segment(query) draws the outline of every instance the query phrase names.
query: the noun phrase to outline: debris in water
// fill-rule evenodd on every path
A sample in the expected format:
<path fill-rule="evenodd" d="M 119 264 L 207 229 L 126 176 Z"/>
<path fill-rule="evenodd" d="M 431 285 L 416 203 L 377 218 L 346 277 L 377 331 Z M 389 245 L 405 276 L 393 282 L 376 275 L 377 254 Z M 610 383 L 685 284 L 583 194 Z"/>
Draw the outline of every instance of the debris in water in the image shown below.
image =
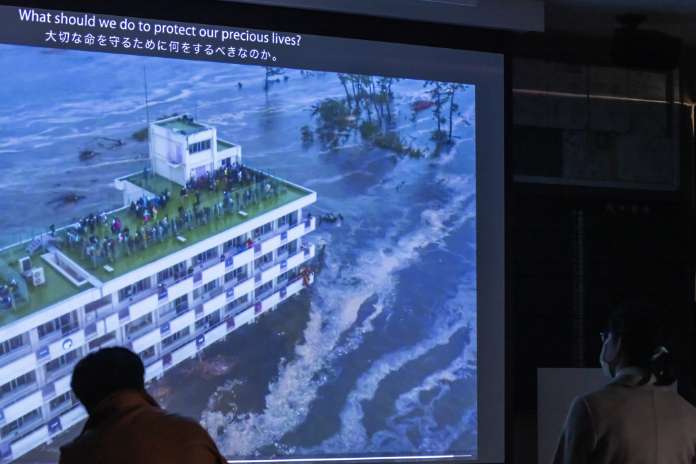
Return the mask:
<path fill-rule="evenodd" d="M 72 204 L 76 203 L 85 198 L 87 198 L 83 195 L 80 195 L 73 192 L 69 192 L 60 195 L 57 197 L 47 202 L 49 204 L 64 204 L 62 205 Z"/>
<path fill-rule="evenodd" d="M 79 152 L 79 159 L 82 161 L 87 161 L 92 159 L 96 157 L 98 154 L 95 150 L 86 149 Z"/>

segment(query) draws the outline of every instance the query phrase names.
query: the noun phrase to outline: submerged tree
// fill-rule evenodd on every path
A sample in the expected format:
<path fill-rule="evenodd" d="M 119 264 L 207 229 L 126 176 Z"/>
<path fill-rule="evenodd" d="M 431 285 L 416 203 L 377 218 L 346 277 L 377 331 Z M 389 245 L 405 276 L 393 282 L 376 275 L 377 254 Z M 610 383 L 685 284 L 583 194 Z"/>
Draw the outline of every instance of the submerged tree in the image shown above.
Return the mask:
<path fill-rule="evenodd" d="M 432 112 L 437 124 L 437 129 L 433 132 L 432 139 L 437 142 L 441 142 L 445 138 L 445 134 L 442 130 L 442 123 L 446 121 L 443 117 L 443 108 L 448 96 L 447 93 L 447 88 L 445 83 L 438 81 L 427 81 L 423 84 L 432 101 Z"/>
<path fill-rule="evenodd" d="M 453 123 L 453 119 L 454 113 L 458 111 L 459 107 L 455 100 L 455 95 L 458 90 L 467 88 L 463 84 L 453 83 L 449 83 L 446 87 L 446 91 L 447 97 L 449 101 L 449 115 L 448 142 L 451 143 L 452 141 Z"/>
<path fill-rule="evenodd" d="M 278 81 L 276 76 L 280 76 L 284 74 L 283 68 L 277 67 L 265 66 L 265 72 L 264 91 L 268 93 L 271 83 Z"/>
<path fill-rule="evenodd" d="M 391 123 L 393 118 L 393 107 L 392 109 L 393 98 L 392 85 L 399 79 L 386 77 L 377 77 L 361 75 L 347 74 L 339 74 L 338 77 L 345 93 L 345 102 L 353 114 L 360 116 L 364 112 L 367 116 L 367 120 L 375 123 L 386 130 Z"/>
<path fill-rule="evenodd" d="M 338 147 L 342 141 L 348 138 L 351 128 L 353 128 L 355 119 L 347 105 L 343 100 L 332 98 L 328 98 L 323 100 L 318 104 L 313 107 L 312 115 L 318 119 L 318 126 L 316 130 L 320 140 L 324 146 L 334 149 Z"/>
<path fill-rule="evenodd" d="M 336 149 L 353 134 L 358 134 L 364 143 L 403 155 L 421 157 L 423 152 L 414 148 L 402 138 L 394 126 L 395 117 L 393 85 L 399 80 L 395 78 L 340 73 L 338 78 L 345 94 L 345 98 L 328 98 L 313 107 L 313 115 L 317 121 L 315 133 L 323 146 Z M 302 131 L 303 140 L 309 140 L 308 131 Z"/>

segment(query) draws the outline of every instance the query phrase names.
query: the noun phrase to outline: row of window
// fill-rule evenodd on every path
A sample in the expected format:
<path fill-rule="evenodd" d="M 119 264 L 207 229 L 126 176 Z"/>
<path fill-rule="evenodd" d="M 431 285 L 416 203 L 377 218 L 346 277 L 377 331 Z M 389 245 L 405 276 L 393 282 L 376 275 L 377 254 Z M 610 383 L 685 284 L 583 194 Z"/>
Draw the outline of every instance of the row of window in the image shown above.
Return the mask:
<path fill-rule="evenodd" d="M 20 429 L 24 426 L 37 422 L 42 418 L 41 407 L 33 410 L 21 417 L 13 421 L 12 421 L 0 428 L 0 437 L 5 438 L 9 436 L 14 432 Z"/>
<path fill-rule="evenodd" d="M 35 371 L 32 371 L 15 378 L 8 382 L 0 385 L 0 399 L 2 399 L 13 393 L 24 389 L 29 386 L 33 385 L 36 381 L 36 375 Z"/>
<path fill-rule="evenodd" d="M 98 349 L 104 347 L 109 343 L 116 340 L 116 331 L 112 331 L 89 342 L 88 346 L 90 351 Z"/>
<path fill-rule="evenodd" d="M 79 328 L 78 315 L 77 311 L 73 311 L 36 327 L 40 341 L 53 335 L 64 336 Z M 35 383 L 36 375 L 33 371 L 0 385 L 0 399 L 10 394 Z M 80 350 L 76 349 L 60 357 L 50 361 L 45 366 L 47 376 L 72 364 L 79 358 Z M 0 342 L 0 357 L 29 345 L 28 332 Z M 118 290 L 118 296 L 121 301 L 129 298 L 152 287 L 152 278 L 146 278 Z M 125 325 L 126 337 L 131 340 L 141 331 L 155 322 L 153 312 Z M 187 274 L 187 264 L 183 261 L 156 274 L 158 283 L 171 278 L 177 279 Z M 84 306 L 88 322 L 96 317 L 96 310 L 112 305 L 112 297 L 109 295 Z M 249 278 L 249 268 L 247 264 L 224 274 L 224 283 Z M 91 351 L 117 339 L 114 331 L 90 341 L 87 348 Z M 189 309 L 189 295 L 183 295 L 171 303 L 171 310 L 181 313 Z M 207 261 L 218 257 L 219 247 L 214 247 L 198 255 L 193 259 L 193 263 Z M 296 211 L 277 219 L 277 227 L 297 224 L 298 212 Z M 226 242 L 223 246 L 223 251 L 243 246 L 247 238 L 247 233 Z M 216 312 L 197 322 L 196 328 L 213 325 L 219 322 L 220 315 Z M 228 314 L 248 302 L 249 295 L 244 295 L 225 306 Z M 296 252 L 299 241 L 295 240 L 278 248 L 277 255 Z M 255 267 L 261 267 L 273 261 L 273 251 L 255 259 Z M 273 228 L 273 222 L 269 222 L 251 232 L 254 237 L 269 233 Z M 215 280 L 203 286 L 202 295 L 207 294 L 219 287 L 220 282 Z M 255 289 L 254 297 L 258 297 L 272 287 L 271 281 Z M 294 269 L 279 276 L 278 282 L 284 281 L 297 275 L 297 270 Z M 184 336 L 181 332 L 167 338 L 165 343 L 174 343 L 176 337 Z M 201 289 L 195 289 L 193 299 L 201 296 Z M 154 356 L 154 346 L 152 351 L 145 350 L 144 355 Z"/>
<path fill-rule="evenodd" d="M 277 219 L 277 225 L 279 228 L 287 225 L 290 227 L 292 227 L 298 223 L 299 211 L 294 211 Z"/>
<path fill-rule="evenodd" d="M 0 399 L 36 383 L 36 373 L 32 371 L 0 385 Z M 80 356 L 82 350 L 78 348 L 48 362 L 45 366 L 47 376 L 75 363 Z M 127 324 L 125 328 L 126 334 L 129 338 L 143 328 L 153 324 L 154 320 L 152 312 Z M 221 322 L 221 311 L 216 311 L 196 321 L 195 326 L 196 331 L 213 327 Z M 191 334 L 190 327 L 187 327 L 163 339 L 161 343 L 163 349 L 170 347 L 178 341 L 187 337 Z M 224 310 L 227 315 L 249 303 L 249 294 L 246 294 L 227 304 Z M 89 349 L 94 350 L 106 343 L 116 339 L 116 332 L 114 331 L 93 340 L 89 344 Z M 72 400 L 69 392 L 53 399 L 49 404 L 52 411 Z M 28 415 L 6 426 L 7 430 L 1 433 L 3 437 L 20 427 L 27 420 L 31 419 L 32 415 Z M 258 298 L 273 288 L 272 280 L 256 288 L 253 297 Z M 156 350 L 154 345 L 140 353 L 143 360 L 147 360 L 155 356 Z M 279 283 L 297 275 L 297 269 L 293 269 L 277 277 Z M 214 289 L 218 281 L 213 281 L 214 286 L 208 290 Z M 187 300 L 186 294 L 179 301 Z"/>
<path fill-rule="evenodd" d="M 173 266 L 157 273 L 157 284 L 161 283 L 170 278 L 177 280 L 185 276 L 191 271 L 187 269 L 186 262 L 180 262 Z M 152 282 L 150 278 L 145 278 L 140 281 L 119 290 L 118 295 L 119 301 L 123 301 L 141 292 L 151 288 Z M 193 257 L 191 261 L 192 265 L 200 265 L 210 260 L 218 258 L 220 252 L 217 246 L 208 250 Z M 243 234 L 224 243 L 222 250 L 224 254 L 231 249 L 238 249 L 244 246 L 248 236 L 247 234 Z M 295 211 L 283 216 L 276 221 L 278 228 L 287 225 L 294 225 L 298 222 L 299 212 Z M 253 230 L 250 234 L 254 239 L 273 231 L 273 220 Z M 286 252 L 288 245 L 282 245 L 280 252 Z M 295 251 L 297 245 L 293 245 Z"/>
<path fill-rule="evenodd" d="M 172 345 L 178 341 L 189 336 L 190 334 L 190 327 L 188 326 L 182 329 L 175 333 L 161 340 L 161 344 L 163 349 L 168 347 Z"/>
<path fill-rule="evenodd" d="M 0 356 L 2 356 L 18 349 L 22 347 L 26 344 L 26 334 L 22 334 L 24 335 L 19 335 L 12 338 L 1 343 L 0 344 Z"/>
<path fill-rule="evenodd" d="M 248 276 L 248 265 L 243 265 L 225 274 L 224 279 L 224 283 L 226 284 L 229 282 L 234 280 L 239 281 L 245 280 Z"/>
<path fill-rule="evenodd" d="M 273 229 L 273 222 L 269 222 L 265 224 L 254 229 L 253 228 L 252 234 L 252 238 L 256 239 L 263 235 L 270 233 Z"/>
<path fill-rule="evenodd" d="M 154 317 L 152 312 L 151 312 L 135 320 L 128 323 L 125 327 L 125 331 L 126 335 L 129 340 L 133 338 L 140 332 L 145 328 L 151 325 L 154 321 Z"/>
<path fill-rule="evenodd" d="M 70 333 L 79 327 L 77 311 L 72 311 L 61 316 L 51 321 L 45 323 L 37 327 L 39 339 L 42 339 L 54 334 L 57 334 L 61 336 L 66 335 Z"/>
<path fill-rule="evenodd" d="M 181 262 L 164 270 L 159 272 L 157 275 L 157 284 L 161 283 L 169 279 L 179 280 L 187 275 L 186 266 L 186 262 Z"/>
<path fill-rule="evenodd" d="M 123 288 L 118 291 L 118 295 L 119 301 L 123 301 L 128 299 L 141 292 L 151 288 L 152 284 L 151 278 L 148 277 L 129 285 Z"/>
<path fill-rule="evenodd" d="M 210 149 L 211 147 L 211 141 L 210 139 L 195 143 L 188 145 L 189 153 L 195 153 Z"/>
<path fill-rule="evenodd" d="M 54 334 L 63 336 L 77 329 L 79 325 L 77 311 L 72 311 L 53 320 L 45 323 L 37 327 L 39 339 L 43 339 Z M 19 335 L 0 343 L 0 357 L 29 344 L 27 334 Z M 129 298 L 138 293 L 151 288 L 151 278 L 145 278 L 118 291 L 120 300 Z M 173 276 L 177 276 L 186 271 L 184 261 L 158 273 L 157 280 L 161 281 Z M 240 280 L 248 277 L 248 265 L 244 265 L 228 273 L 224 277 L 225 283 L 235 279 Z M 143 326 L 152 323 L 151 316 L 149 320 L 143 319 L 129 323 L 126 330 L 128 336 L 137 331 Z M 178 313 L 187 310 L 189 306 L 188 296 L 184 295 L 173 302 L 173 307 Z M 92 311 L 111 303 L 111 296 L 86 304 L 85 311 Z M 254 264 L 257 269 L 273 261 L 274 253 L 270 252 L 254 260 Z M 278 248 L 277 254 L 281 255 L 287 252 L 291 254 L 295 253 L 297 249 L 297 239 Z M 217 257 L 217 248 L 213 248 L 197 256 L 198 260 L 206 260 Z M 204 294 L 210 292 L 218 286 L 217 281 L 213 281 L 206 284 L 203 289 Z M 96 347 L 109 341 L 100 339 L 90 343 Z M 199 294 L 194 293 L 194 299 L 198 298 Z"/>
<path fill-rule="evenodd" d="M 6 438 L 22 428 L 31 424 L 39 422 L 42 418 L 42 408 L 39 407 L 8 423 L 0 428 L 0 438 Z M 57 396 L 49 402 L 49 409 L 51 413 L 71 405 L 77 404 L 77 400 L 71 390 L 67 392 Z"/>
<path fill-rule="evenodd" d="M 197 265 L 202 264 L 206 262 L 219 256 L 218 251 L 218 247 L 214 247 L 206 251 L 197 255 L 193 259 L 193 263 Z"/>
<path fill-rule="evenodd" d="M 21 391 L 35 384 L 37 380 L 36 371 L 31 371 L 0 385 L 0 400 L 5 398 L 13 394 Z M 78 348 L 50 361 L 44 367 L 47 378 L 53 374 L 60 371 L 63 367 L 71 366 L 77 361 L 81 354 L 81 349 Z"/>
<path fill-rule="evenodd" d="M 79 359 L 82 349 L 78 348 L 65 354 L 46 363 L 45 368 L 47 374 L 51 374 L 61 370 L 61 369 L 65 367 L 70 366 Z"/>

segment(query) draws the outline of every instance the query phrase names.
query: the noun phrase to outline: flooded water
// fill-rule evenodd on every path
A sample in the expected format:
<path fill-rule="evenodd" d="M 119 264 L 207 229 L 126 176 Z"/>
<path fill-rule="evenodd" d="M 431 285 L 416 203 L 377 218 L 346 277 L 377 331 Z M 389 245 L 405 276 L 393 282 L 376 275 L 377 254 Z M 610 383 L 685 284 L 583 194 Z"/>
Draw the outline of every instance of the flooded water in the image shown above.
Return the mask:
<path fill-rule="evenodd" d="M 1 46 L 1 68 L 13 70 L 0 76 L 0 242 L 5 245 L 54 224 L 62 224 L 87 213 L 119 205 L 121 194 L 110 185 L 115 177 L 143 169 L 148 147 L 130 136 L 146 126 L 144 72 L 148 82 L 150 119 L 174 113 L 189 113 L 218 127 L 219 136 L 242 146 L 244 162 L 317 191 L 318 201 L 313 213 L 340 212 L 345 219 L 340 225 L 324 223 L 310 236 L 312 242 L 326 245 L 323 265 L 313 286 L 252 325 L 244 327 L 206 351 L 199 360 L 178 365 L 152 386 L 152 393 L 170 410 L 197 418 L 207 428 L 225 454 L 232 457 L 396 455 L 434 453 L 476 454 L 477 435 L 476 370 L 476 232 L 474 88 L 459 92 L 454 127 L 455 143 L 437 157 L 420 159 L 400 158 L 388 151 L 367 146 L 355 135 L 339 150 L 324 150 L 318 142 L 304 147 L 299 131 L 304 124 L 313 127 L 312 107 L 325 97 L 343 98 L 343 88 L 335 74 L 286 71 L 286 77 L 264 93 L 264 68 L 257 67 Z M 411 103 L 427 97 L 421 81 L 401 80 L 393 85 L 396 123 L 401 136 L 414 146 L 428 148 L 435 123 L 429 109 L 412 116 Z M 37 462 L 56 453 L 56 445 L 41 447 L 21 462 Z M 79 158 L 84 149 L 96 152 L 86 160 Z M 71 194 L 77 195 L 77 201 L 64 201 Z"/>

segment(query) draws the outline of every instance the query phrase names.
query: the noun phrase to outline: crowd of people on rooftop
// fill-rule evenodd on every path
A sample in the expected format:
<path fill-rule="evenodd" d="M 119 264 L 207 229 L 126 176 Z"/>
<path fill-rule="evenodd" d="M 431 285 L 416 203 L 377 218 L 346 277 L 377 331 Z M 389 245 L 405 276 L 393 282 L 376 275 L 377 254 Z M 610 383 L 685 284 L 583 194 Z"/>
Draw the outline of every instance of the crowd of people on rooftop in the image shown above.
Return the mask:
<path fill-rule="evenodd" d="M 80 250 L 81 257 L 92 264 L 93 268 L 114 263 L 121 257 L 141 252 L 154 244 L 173 239 L 185 240 L 183 234 L 231 214 L 246 216 L 245 210 L 271 198 L 276 198 L 281 194 L 282 184 L 272 177 L 236 163 L 190 179 L 180 190 L 178 201 L 173 206 L 173 195 L 167 188 L 157 193 L 145 194 L 130 203 L 127 209 L 114 213 L 92 213 L 82 218 L 73 226 L 65 230 L 63 241 L 70 248 Z M 146 169 L 142 175 L 147 186 L 151 173 Z M 50 235 L 56 237 L 56 229 L 51 225 Z"/>
<path fill-rule="evenodd" d="M 9 281 L 5 281 L 0 283 L 0 307 L 4 309 L 14 309 L 16 305 L 17 298 L 18 296 L 19 286 L 15 278 L 11 278 Z"/>

